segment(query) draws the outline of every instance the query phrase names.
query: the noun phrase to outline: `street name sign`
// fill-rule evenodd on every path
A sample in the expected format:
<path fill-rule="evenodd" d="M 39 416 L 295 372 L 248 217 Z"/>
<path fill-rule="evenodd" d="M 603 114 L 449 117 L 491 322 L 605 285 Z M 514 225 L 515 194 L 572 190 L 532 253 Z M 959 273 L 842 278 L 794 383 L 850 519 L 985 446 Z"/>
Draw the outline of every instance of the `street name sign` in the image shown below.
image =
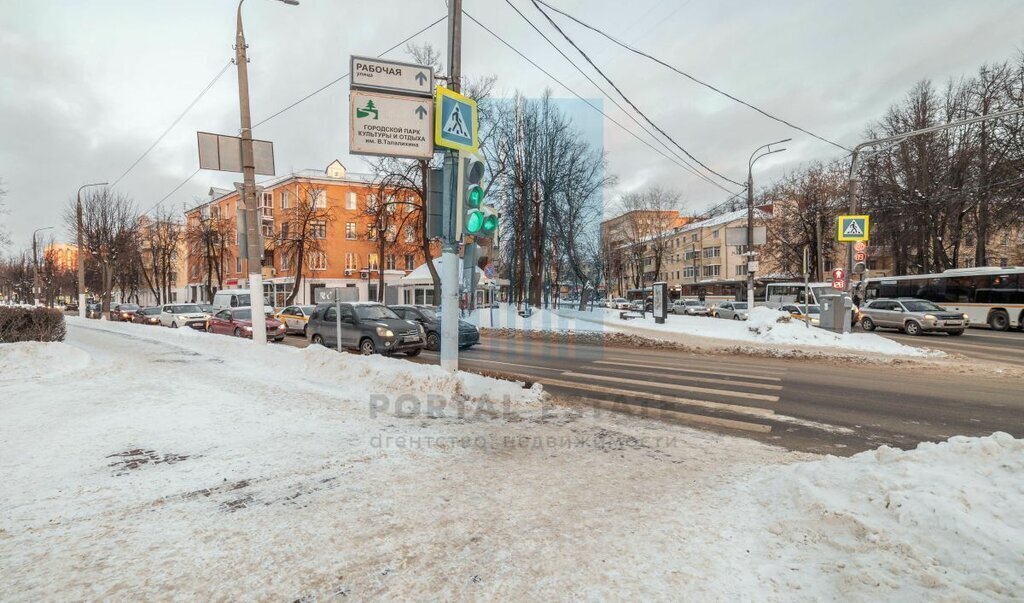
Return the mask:
<path fill-rule="evenodd" d="M 398 94 L 420 96 L 428 98 L 433 97 L 434 81 L 433 68 L 426 66 L 352 55 L 350 61 L 350 88 L 379 90 Z"/>
<path fill-rule="evenodd" d="M 846 242 L 867 241 L 869 238 L 869 229 L 870 217 L 867 215 L 840 215 L 838 221 L 837 239 L 841 242 Z"/>
<path fill-rule="evenodd" d="M 352 89 L 350 93 L 350 119 L 349 126 L 351 154 L 375 155 L 420 159 L 431 159 L 434 151 L 431 130 L 433 122 L 433 104 L 430 99 L 357 90 Z"/>
<path fill-rule="evenodd" d="M 434 135 L 434 143 L 438 146 L 474 153 L 478 150 L 478 118 L 476 101 L 443 87 L 436 87 L 435 105 L 437 114 Z"/>

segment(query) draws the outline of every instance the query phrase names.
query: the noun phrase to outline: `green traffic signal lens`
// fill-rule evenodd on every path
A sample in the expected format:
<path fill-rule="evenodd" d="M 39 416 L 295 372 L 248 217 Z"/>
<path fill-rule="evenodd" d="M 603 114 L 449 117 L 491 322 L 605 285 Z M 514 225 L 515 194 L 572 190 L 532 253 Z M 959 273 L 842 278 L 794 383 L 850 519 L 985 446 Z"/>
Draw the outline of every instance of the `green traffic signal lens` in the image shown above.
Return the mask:
<path fill-rule="evenodd" d="M 492 233 L 497 229 L 498 225 L 498 217 L 492 214 L 486 217 L 483 221 L 482 229 L 484 233 L 488 234 Z"/>
<path fill-rule="evenodd" d="M 467 201 L 470 206 L 476 208 L 481 206 L 484 196 L 483 189 L 475 185 L 470 187 L 468 192 Z"/>
<path fill-rule="evenodd" d="M 485 221 L 483 213 L 476 210 L 471 210 L 466 217 L 466 231 L 470 233 L 477 233 L 483 226 Z"/>

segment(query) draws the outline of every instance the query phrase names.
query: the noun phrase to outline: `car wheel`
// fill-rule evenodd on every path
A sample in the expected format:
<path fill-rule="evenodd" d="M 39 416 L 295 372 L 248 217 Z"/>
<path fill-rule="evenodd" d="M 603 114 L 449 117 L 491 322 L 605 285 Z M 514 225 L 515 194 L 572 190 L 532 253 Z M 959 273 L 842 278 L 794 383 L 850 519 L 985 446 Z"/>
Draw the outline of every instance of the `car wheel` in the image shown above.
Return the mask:
<path fill-rule="evenodd" d="M 951 336 L 960 336 L 964 334 L 964 330 L 960 329 L 962 330 L 958 330 L 947 332 Z"/>
<path fill-rule="evenodd" d="M 314 334 L 311 339 L 311 343 L 317 345 L 325 345 L 323 338 L 320 334 Z"/>
<path fill-rule="evenodd" d="M 214 332 L 212 324 L 207 323 L 205 330 L 209 333 L 213 333 Z"/>
<path fill-rule="evenodd" d="M 870 332 L 875 330 L 876 326 L 873 321 L 870 317 L 864 317 L 861 322 L 861 325 L 864 330 Z"/>
<path fill-rule="evenodd" d="M 904 329 L 907 334 L 913 336 L 917 336 L 921 334 L 922 330 L 921 326 L 918 322 L 911 320 L 906 323 Z"/>
<path fill-rule="evenodd" d="M 376 352 L 375 345 L 372 339 L 366 338 L 360 342 L 359 349 L 360 353 L 364 355 L 371 355 Z"/>
<path fill-rule="evenodd" d="M 236 337 L 242 337 L 242 334 L 241 329 L 237 328 L 235 328 L 233 332 L 233 335 Z"/>
<path fill-rule="evenodd" d="M 993 330 L 998 331 L 1006 331 L 1009 327 L 1009 317 L 1005 311 L 997 310 L 990 314 L 988 323 Z"/>
<path fill-rule="evenodd" d="M 427 335 L 426 344 L 428 349 L 433 350 L 440 350 L 440 337 L 436 332 L 432 332 Z"/>
<path fill-rule="evenodd" d="M 171 327 L 172 328 L 178 328 L 178 326 L 176 322 L 172 322 Z"/>
<path fill-rule="evenodd" d="M 302 331 L 303 336 L 306 337 L 308 336 L 308 325 L 304 325 Z"/>
<path fill-rule="evenodd" d="M 417 349 L 409 350 L 405 353 L 409 357 L 414 357 L 419 356 L 422 350 L 421 348 L 415 348 Z"/>
<path fill-rule="evenodd" d="M 741 320 L 739 315 L 733 315 L 733 320 Z"/>

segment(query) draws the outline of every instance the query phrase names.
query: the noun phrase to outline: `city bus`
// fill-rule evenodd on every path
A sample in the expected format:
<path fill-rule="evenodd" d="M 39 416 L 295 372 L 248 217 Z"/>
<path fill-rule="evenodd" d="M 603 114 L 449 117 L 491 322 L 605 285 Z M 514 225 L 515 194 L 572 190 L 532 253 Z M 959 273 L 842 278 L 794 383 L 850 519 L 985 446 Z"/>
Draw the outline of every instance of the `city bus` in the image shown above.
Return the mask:
<path fill-rule="evenodd" d="M 866 301 L 877 298 L 909 297 L 929 300 L 949 311 L 966 313 L 972 327 L 987 324 L 994 330 L 1003 331 L 1012 328 L 1021 328 L 1024 323 L 1024 268 L 983 267 L 979 268 L 950 269 L 941 273 L 905 276 L 869 278 L 860 285 L 862 298 Z"/>

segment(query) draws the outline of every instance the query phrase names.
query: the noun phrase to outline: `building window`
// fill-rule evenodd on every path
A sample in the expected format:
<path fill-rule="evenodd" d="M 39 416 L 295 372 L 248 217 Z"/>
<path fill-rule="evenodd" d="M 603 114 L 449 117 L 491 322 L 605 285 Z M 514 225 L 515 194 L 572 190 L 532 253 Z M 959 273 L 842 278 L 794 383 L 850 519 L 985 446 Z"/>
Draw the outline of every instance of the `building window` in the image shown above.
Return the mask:
<path fill-rule="evenodd" d="M 404 265 L 406 271 L 412 271 L 415 267 L 414 263 L 415 259 L 413 254 L 405 254 L 404 259 Z"/>
<path fill-rule="evenodd" d="M 720 257 L 720 247 L 716 246 L 714 247 L 708 247 L 703 250 L 703 257 L 707 259 Z"/>
<path fill-rule="evenodd" d="M 261 225 L 261 232 L 264 238 L 273 238 L 274 234 L 273 226 L 274 226 L 272 222 L 266 222 Z"/>
<path fill-rule="evenodd" d="M 347 240 L 354 240 L 357 238 L 356 227 L 356 222 L 347 222 L 345 230 Z"/>
<path fill-rule="evenodd" d="M 357 262 L 357 258 L 356 254 L 352 252 L 347 252 L 345 258 L 345 267 L 346 271 L 353 271 L 358 269 Z"/>
<path fill-rule="evenodd" d="M 309 255 L 309 259 L 307 263 L 310 270 L 319 271 L 323 271 L 327 269 L 327 257 L 325 253 L 321 252 L 313 252 Z"/>
<path fill-rule="evenodd" d="M 327 238 L 327 226 L 325 221 L 314 221 L 310 223 L 310 234 L 311 238 L 316 239 L 323 240 Z"/>
<path fill-rule="evenodd" d="M 290 192 L 284 189 L 281 193 L 281 201 L 280 205 L 281 209 L 289 209 L 291 205 L 290 196 Z"/>
<path fill-rule="evenodd" d="M 309 191 L 309 198 L 311 203 L 314 208 L 321 208 L 321 209 L 326 207 L 326 195 L 324 189 L 317 189 Z"/>
<path fill-rule="evenodd" d="M 387 270 L 396 270 L 396 256 L 393 254 L 388 254 L 385 259 L 386 261 L 385 266 Z"/>
<path fill-rule="evenodd" d="M 282 253 L 280 256 L 280 267 L 282 271 L 288 271 L 291 269 L 290 262 L 290 256 L 286 253 Z"/>
<path fill-rule="evenodd" d="M 717 229 L 712 232 L 712 236 L 714 239 L 718 239 L 719 237 L 719 232 L 721 232 Z"/>
<path fill-rule="evenodd" d="M 372 253 L 368 255 L 368 266 L 370 270 L 379 270 L 379 257 L 377 253 Z"/>
<path fill-rule="evenodd" d="M 415 240 L 415 230 L 413 226 L 406 226 L 404 230 L 404 237 L 406 243 L 413 243 Z"/>
<path fill-rule="evenodd" d="M 280 235 L 280 240 L 287 240 L 289 236 L 290 226 L 290 222 L 284 222 L 281 224 Z"/>
<path fill-rule="evenodd" d="M 1002 256 L 999 260 L 999 266 L 1002 267 L 1007 267 L 1008 265 L 1008 258 Z"/>
<path fill-rule="evenodd" d="M 720 265 L 713 265 L 703 266 L 702 271 L 702 275 L 705 277 L 718 277 L 720 274 Z"/>
<path fill-rule="evenodd" d="M 242 261 L 240 257 L 237 257 L 235 261 L 235 272 L 239 274 L 242 272 Z"/>
<path fill-rule="evenodd" d="M 357 195 L 355 191 L 350 191 L 346 193 L 346 210 L 357 210 Z"/>
<path fill-rule="evenodd" d="M 735 267 L 735 276 L 746 276 L 747 272 L 747 268 L 746 264 L 742 264 Z"/>
<path fill-rule="evenodd" d="M 737 255 L 743 255 L 747 253 L 748 249 L 749 248 L 745 245 L 734 246 L 734 253 Z"/>
<path fill-rule="evenodd" d="M 271 192 L 264 192 L 261 196 L 259 205 L 260 215 L 264 217 L 271 218 L 273 215 L 272 202 L 273 196 Z"/>
<path fill-rule="evenodd" d="M 367 236 L 368 240 L 377 240 L 377 228 L 373 225 L 369 225 Z"/>
<path fill-rule="evenodd" d="M 694 233 L 692 234 L 691 235 L 691 242 L 696 242 L 697 240 L 697 235 L 698 234 Z"/>

